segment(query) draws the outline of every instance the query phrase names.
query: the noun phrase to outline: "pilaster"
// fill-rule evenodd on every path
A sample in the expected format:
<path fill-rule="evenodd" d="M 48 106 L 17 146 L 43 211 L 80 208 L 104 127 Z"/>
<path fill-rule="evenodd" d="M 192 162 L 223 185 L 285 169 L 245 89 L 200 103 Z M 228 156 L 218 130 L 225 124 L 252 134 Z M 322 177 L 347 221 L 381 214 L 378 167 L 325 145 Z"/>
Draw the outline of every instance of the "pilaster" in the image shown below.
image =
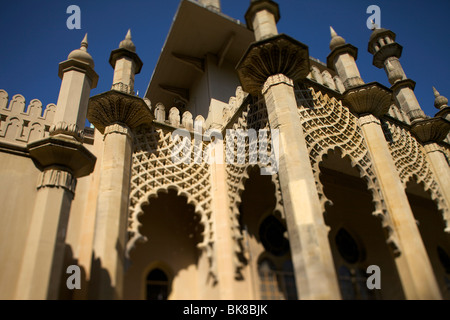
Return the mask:
<path fill-rule="evenodd" d="M 297 110 L 297 106 L 293 86 L 293 81 L 281 74 L 268 77 L 263 88 L 263 93 L 266 103 L 271 128 L 279 130 L 280 151 L 279 160 L 279 175 L 289 237 L 299 299 L 339 299 L 340 295 L 328 238 L 328 230 L 324 223 L 318 194 L 306 144 Z"/>
<path fill-rule="evenodd" d="M 360 115 L 359 122 L 366 141 L 385 201 L 388 213 L 391 217 L 399 242 L 401 253 L 395 260 L 406 298 L 411 299 L 441 299 L 439 289 L 429 260 L 405 192 L 387 143 L 378 118 L 388 111 L 391 101 L 390 90 L 375 83 L 355 88 L 344 96 L 345 103 L 356 113 Z"/>
<path fill-rule="evenodd" d="M 66 231 L 76 184 L 76 178 L 88 175 L 93 171 L 96 160 L 95 156 L 82 145 L 84 123 L 86 118 L 87 102 L 91 88 L 96 86 L 98 77 L 95 72 L 93 59 L 87 52 L 87 34 L 81 44 L 80 49 L 75 50 L 70 53 L 67 60 L 60 64 L 59 72 L 62 82 L 53 124 L 50 129 L 50 136 L 46 138 L 29 143 L 27 147 L 30 155 L 38 169 L 42 171 L 37 186 L 37 193 L 31 219 L 31 225 L 26 242 L 26 247 L 22 260 L 16 292 L 16 299 L 58 299 L 64 256 Z"/>
<path fill-rule="evenodd" d="M 132 129 L 143 124 L 149 124 L 153 121 L 154 117 L 146 103 L 140 98 L 120 91 L 112 90 L 93 97 L 89 100 L 88 119 L 103 135 L 104 143 L 98 194 L 93 249 L 93 259 L 91 269 L 92 279 L 88 294 L 90 298 L 99 299 L 121 299 L 123 292 L 123 280 L 125 264 L 125 255 L 128 213 L 129 209 L 129 200 L 133 146 L 133 138 Z"/>

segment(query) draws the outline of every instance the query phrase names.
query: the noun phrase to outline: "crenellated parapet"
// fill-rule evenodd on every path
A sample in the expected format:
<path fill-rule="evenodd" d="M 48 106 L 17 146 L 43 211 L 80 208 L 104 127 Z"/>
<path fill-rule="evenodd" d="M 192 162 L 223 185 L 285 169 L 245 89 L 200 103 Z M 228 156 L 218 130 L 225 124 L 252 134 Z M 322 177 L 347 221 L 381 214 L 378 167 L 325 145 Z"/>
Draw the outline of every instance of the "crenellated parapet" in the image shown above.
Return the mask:
<path fill-rule="evenodd" d="M 310 69 L 310 73 L 308 74 L 307 79 L 311 80 L 327 88 L 337 92 L 341 94 L 345 92 L 345 87 L 343 82 L 341 78 L 334 70 L 330 69 L 324 64 L 317 60 L 310 57 L 310 63 L 311 65 Z"/>
<path fill-rule="evenodd" d="M 31 100 L 27 106 L 26 101 L 23 95 L 18 94 L 14 95 L 9 101 L 8 93 L 4 90 L 0 90 L 0 142 L 8 145 L 25 148 L 27 144 L 36 140 L 44 138 L 49 136 L 49 132 L 56 110 L 56 104 L 48 104 L 44 109 L 40 100 L 36 99 Z"/>
<path fill-rule="evenodd" d="M 194 119 L 192 113 L 188 111 L 186 111 L 181 114 L 178 108 L 172 106 L 168 111 L 163 103 L 158 103 L 153 107 L 151 107 L 154 117 L 154 123 L 159 124 L 166 126 L 172 127 L 172 130 L 180 129 L 184 129 L 190 132 L 196 132 L 203 133 L 206 129 L 205 124 L 205 120 L 203 116 L 199 115 Z"/>

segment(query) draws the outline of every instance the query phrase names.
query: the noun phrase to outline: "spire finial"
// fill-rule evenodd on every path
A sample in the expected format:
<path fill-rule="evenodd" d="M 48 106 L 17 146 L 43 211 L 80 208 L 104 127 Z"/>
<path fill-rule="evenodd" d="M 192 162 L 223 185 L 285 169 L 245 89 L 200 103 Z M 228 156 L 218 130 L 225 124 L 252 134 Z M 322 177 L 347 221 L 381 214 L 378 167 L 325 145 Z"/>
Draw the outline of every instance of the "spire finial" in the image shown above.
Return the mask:
<path fill-rule="evenodd" d="M 87 51 L 88 45 L 88 34 L 86 33 L 81 43 L 81 45 L 80 49 L 86 51 Z"/>
<path fill-rule="evenodd" d="M 434 86 L 431 88 L 433 88 L 433 92 L 435 97 L 436 98 L 440 96 L 440 94 Z"/>
<path fill-rule="evenodd" d="M 94 67 L 94 62 L 92 56 L 87 52 L 88 44 L 88 37 L 87 33 L 86 33 L 81 43 L 81 45 L 79 49 L 74 50 L 68 55 L 68 59 L 74 59 L 82 61 L 88 63 L 93 69 Z"/>
<path fill-rule="evenodd" d="M 433 90 L 435 98 L 434 106 L 438 109 L 441 110 L 447 107 L 448 107 L 448 99 L 445 97 L 440 95 L 440 94 L 434 86 L 433 89 Z"/>
<path fill-rule="evenodd" d="M 120 42 L 119 47 L 120 48 L 124 48 L 133 52 L 137 51 L 136 50 L 136 48 L 132 40 L 131 31 L 131 29 L 128 29 L 127 33 L 124 40 Z"/>
<path fill-rule="evenodd" d="M 331 38 L 333 38 L 337 36 L 338 36 L 336 32 L 333 28 L 334 27 L 330 26 L 330 30 Z"/>
<path fill-rule="evenodd" d="M 345 39 L 344 39 L 336 33 L 336 32 L 331 25 L 330 28 L 331 39 L 330 44 L 330 49 L 331 51 L 335 49 L 337 47 L 346 44 Z"/>

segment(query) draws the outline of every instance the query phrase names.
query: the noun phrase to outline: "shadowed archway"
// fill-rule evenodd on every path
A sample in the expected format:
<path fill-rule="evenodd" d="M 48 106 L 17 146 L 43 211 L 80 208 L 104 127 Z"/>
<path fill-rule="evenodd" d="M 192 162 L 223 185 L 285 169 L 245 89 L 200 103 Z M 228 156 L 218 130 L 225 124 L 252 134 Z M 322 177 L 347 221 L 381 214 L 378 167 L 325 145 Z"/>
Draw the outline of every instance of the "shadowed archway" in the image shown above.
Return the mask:
<path fill-rule="evenodd" d="M 445 232 L 446 224 L 436 202 L 432 198 L 430 191 L 425 191 L 425 187 L 423 183 L 419 184 L 416 179 L 411 179 L 406 185 L 406 193 L 415 218 L 426 250 L 442 295 L 443 299 L 450 300 L 450 234 Z"/>
<path fill-rule="evenodd" d="M 125 299 L 145 299 L 148 295 L 148 283 L 154 280 L 147 280 L 152 270 L 162 270 L 167 278 L 167 282 L 170 286 L 167 291 L 167 299 L 199 299 L 198 288 L 206 283 L 205 279 L 200 276 L 208 272 L 200 273 L 200 262 L 203 258 L 202 251 L 197 247 L 203 240 L 203 227 L 200 214 L 196 213 L 194 205 L 188 203 L 186 197 L 178 195 L 177 190 L 172 189 L 166 190 L 162 189 L 142 207 L 143 213 L 139 218 L 140 225 L 139 230 L 141 234 L 147 238 L 146 242 L 137 244 L 135 248 L 130 252 L 130 260 L 131 264 L 125 275 Z M 207 263 L 202 264 L 207 267 Z"/>
<path fill-rule="evenodd" d="M 394 255 L 386 243 L 386 232 L 382 227 L 381 219 L 374 215 L 375 207 L 372 192 L 368 190 L 367 183 L 364 179 L 360 178 L 360 174 L 357 168 L 352 166 L 351 160 L 347 157 L 343 158 L 340 149 L 329 150 L 320 164 L 320 181 L 323 186 L 324 194 L 331 202 L 326 206 L 325 223 L 330 227 L 329 240 L 335 266 L 343 299 L 355 300 L 380 299 L 404 299 L 404 294 L 395 263 Z M 371 265 L 378 265 L 381 270 L 381 290 L 369 290 L 366 285 L 367 275 L 366 270 Z"/>

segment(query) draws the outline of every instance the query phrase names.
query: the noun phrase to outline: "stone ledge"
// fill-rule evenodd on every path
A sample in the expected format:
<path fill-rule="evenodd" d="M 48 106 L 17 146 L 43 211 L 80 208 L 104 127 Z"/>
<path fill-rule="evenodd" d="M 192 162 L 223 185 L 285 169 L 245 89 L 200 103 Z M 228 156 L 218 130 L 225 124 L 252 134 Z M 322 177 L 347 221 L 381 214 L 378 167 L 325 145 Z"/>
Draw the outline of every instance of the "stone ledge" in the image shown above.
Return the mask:
<path fill-rule="evenodd" d="M 89 150 L 84 147 L 82 143 L 78 142 L 73 139 L 67 138 L 63 136 L 53 136 L 36 141 L 27 145 L 31 157 L 40 168 L 43 169 L 57 166 L 61 167 L 68 168 L 76 178 L 82 177 L 90 174 L 93 170 L 96 162 L 96 158 Z"/>
<path fill-rule="evenodd" d="M 384 67 L 384 61 L 390 57 L 395 57 L 400 58 L 402 54 L 403 47 L 400 44 L 396 43 L 390 43 L 392 44 L 387 44 L 383 46 L 375 53 L 374 52 L 373 61 L 373 65 L 378 68 L 380 68 L 380 69 Z"/>
<path fill-rule="evenodd" d="M 142 68 L 143 64 L 142 60 L 139 57 L 136 53 L 124 48 L 120 48 L 112 51 L 110 55 L 109 62 L 113 69 L 115 68 L 115 64 L 117 60 L 124 56 L 129 58 L 133 60 L 134 61 L 136 65 L 135 70 L 135 74 L 139 74 Z"/>
<path fill-rule="evenodd" d="M 87 76 L 92 82 L 91 89 L 95 89 L 97 86 L 99 77 L 98 75 L 92 67 L 87 63 L 74 59 L 69 59 L 59 64 L 59 69 L 58 76 L 62 79 L 64 73 L 69 71 L 71 70 L 75 70 L 79 72 L 85 73 Z"/>
<path fill-rule="evenodd" d="M 280 20 L 280 13 L 279 6 L 276 2 L 269 0 L 252 0 L 248 9 L 246 13 L 245 14 L 245 18 L 247 26 L 249 30 L 253 31 L 253 27 L 252 22 L 254 16 L 257 12 L 262 10 L 266 10 L 270 12 L 274 15 L 276 23 Z"/>
<path fill-rule="evenodd" d="M 337 47 L 333 50 L 331 52 L 327 57 L 327 67 L 333 70 L 335 70 L 334 63 L 335 58 L 339 55 L 345 53 L 347 53 L 352 56 L 355 60 L 356 62 L 358 55 L 358 49 L 352 45 L 350 44 L 345 44 Z"/>

